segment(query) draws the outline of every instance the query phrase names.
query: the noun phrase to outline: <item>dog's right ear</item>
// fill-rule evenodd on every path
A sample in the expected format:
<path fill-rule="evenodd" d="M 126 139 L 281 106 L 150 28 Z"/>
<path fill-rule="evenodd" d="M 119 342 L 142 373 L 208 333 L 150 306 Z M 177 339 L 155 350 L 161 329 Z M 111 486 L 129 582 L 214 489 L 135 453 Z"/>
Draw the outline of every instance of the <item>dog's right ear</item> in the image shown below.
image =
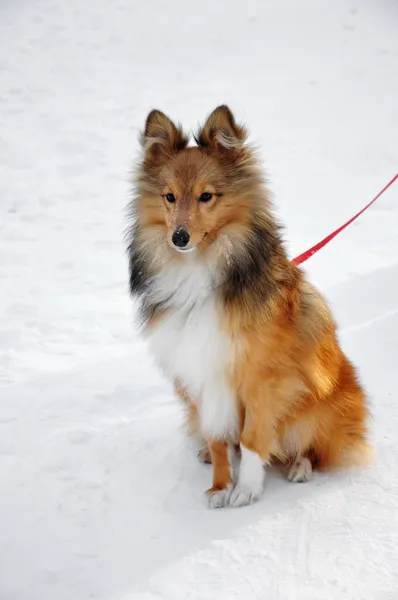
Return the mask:
<path fill-rule="evenodd" d="M 177 127 L 164 113 L 158 110 L 152 110 L 147 117 L 144 131 L 141 137 L 141 143 L 144 149 L 146 156 L 157 159 L 163 156 L 168 156 L 185 148 L 188 143 L 188 136 L 185 135 L 180 126 Z"/>
<path fill-rule="evenodd" d="M 199 129 L 195 137 L 195 141 L 199 147 L 210 152 L 214 152 L 222 156 L 234 155 L 243 148 L 247 137 L 247 133 L 245 128 L 237 124 L 233 114 L 227 105 L 221 105 L 216 108 L 208 117 L 203 127 Z"/>

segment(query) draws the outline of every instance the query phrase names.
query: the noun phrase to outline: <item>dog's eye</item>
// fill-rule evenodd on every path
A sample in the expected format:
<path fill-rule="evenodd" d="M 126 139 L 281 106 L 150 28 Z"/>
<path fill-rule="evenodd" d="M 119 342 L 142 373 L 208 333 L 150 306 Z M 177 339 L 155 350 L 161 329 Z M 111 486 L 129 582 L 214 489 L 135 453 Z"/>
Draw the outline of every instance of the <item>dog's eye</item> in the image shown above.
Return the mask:
<path fill-rule="evenodd" d="M 165 196 L 167 200 L 169 203 L 174 203 L 175 201 L 175 196 L 171 193 L 169 193 Z"/>
<path fill-rule="evenodd" d="M 205 192 L 200 195 L 199 200 L 201 202 L 207 202 L 211 200 L 213 196 L 213 194 L 208 192 Z"/>

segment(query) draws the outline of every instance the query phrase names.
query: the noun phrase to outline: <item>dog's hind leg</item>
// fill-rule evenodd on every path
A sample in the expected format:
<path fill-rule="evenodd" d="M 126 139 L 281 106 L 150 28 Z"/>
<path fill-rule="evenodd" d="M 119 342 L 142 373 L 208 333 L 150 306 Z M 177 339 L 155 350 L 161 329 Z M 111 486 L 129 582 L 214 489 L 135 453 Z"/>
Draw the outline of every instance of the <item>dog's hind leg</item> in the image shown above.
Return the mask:
<path fill-rule="evenodd" d="M 288 472 L 288 480 L 292 482 L 308 482 L 312 477 L 312 463 L 310 459 L 306 456 L 298 456 L 291 465 Z"/>

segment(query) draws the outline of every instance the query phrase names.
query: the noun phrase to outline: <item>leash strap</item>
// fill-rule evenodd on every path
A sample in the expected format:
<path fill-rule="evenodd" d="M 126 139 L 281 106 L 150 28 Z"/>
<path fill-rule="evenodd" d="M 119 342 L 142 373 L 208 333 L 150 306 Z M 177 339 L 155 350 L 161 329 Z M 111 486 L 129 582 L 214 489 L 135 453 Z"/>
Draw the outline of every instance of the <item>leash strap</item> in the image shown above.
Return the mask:
<path fill-rule="evenodd" d="M 336 236 L 353 222 L 369 208 L 398 178 L 398 172 L 381 191 L 361 210 L 344 224 L 306 251 L 295 258 L 291 261 L 297 265 L 298 265 L 304 262 L 316 253 L 331 241 Z"/>

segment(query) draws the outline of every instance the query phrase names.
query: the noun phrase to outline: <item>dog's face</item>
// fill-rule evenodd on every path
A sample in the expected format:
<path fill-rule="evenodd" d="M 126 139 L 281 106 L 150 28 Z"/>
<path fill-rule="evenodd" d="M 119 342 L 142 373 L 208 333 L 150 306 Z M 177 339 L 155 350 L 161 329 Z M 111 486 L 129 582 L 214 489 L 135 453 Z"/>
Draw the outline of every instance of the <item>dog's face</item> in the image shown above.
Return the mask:
<path fill-rule="evenodd" d="M 221 106 L 212 113 L 196 137 L 197 146 L 187 148 L 188 139 L 178 127 L 165 115 L 159 111 L 152 111 L 147 118 L 143 139 L 145 155 L 139 182 L 141 194 L 138 210 L 141 224 L 164 234 L 170 247 L 181 253 L 197 250 L 204 251 L 212 244 L 221 231 L 244 224 L 249 210 L 245 210 L 245 178 L 240 166 L 248 150 L 244 146 L 246 131 L 237 125 L 228 107 Z"/>

